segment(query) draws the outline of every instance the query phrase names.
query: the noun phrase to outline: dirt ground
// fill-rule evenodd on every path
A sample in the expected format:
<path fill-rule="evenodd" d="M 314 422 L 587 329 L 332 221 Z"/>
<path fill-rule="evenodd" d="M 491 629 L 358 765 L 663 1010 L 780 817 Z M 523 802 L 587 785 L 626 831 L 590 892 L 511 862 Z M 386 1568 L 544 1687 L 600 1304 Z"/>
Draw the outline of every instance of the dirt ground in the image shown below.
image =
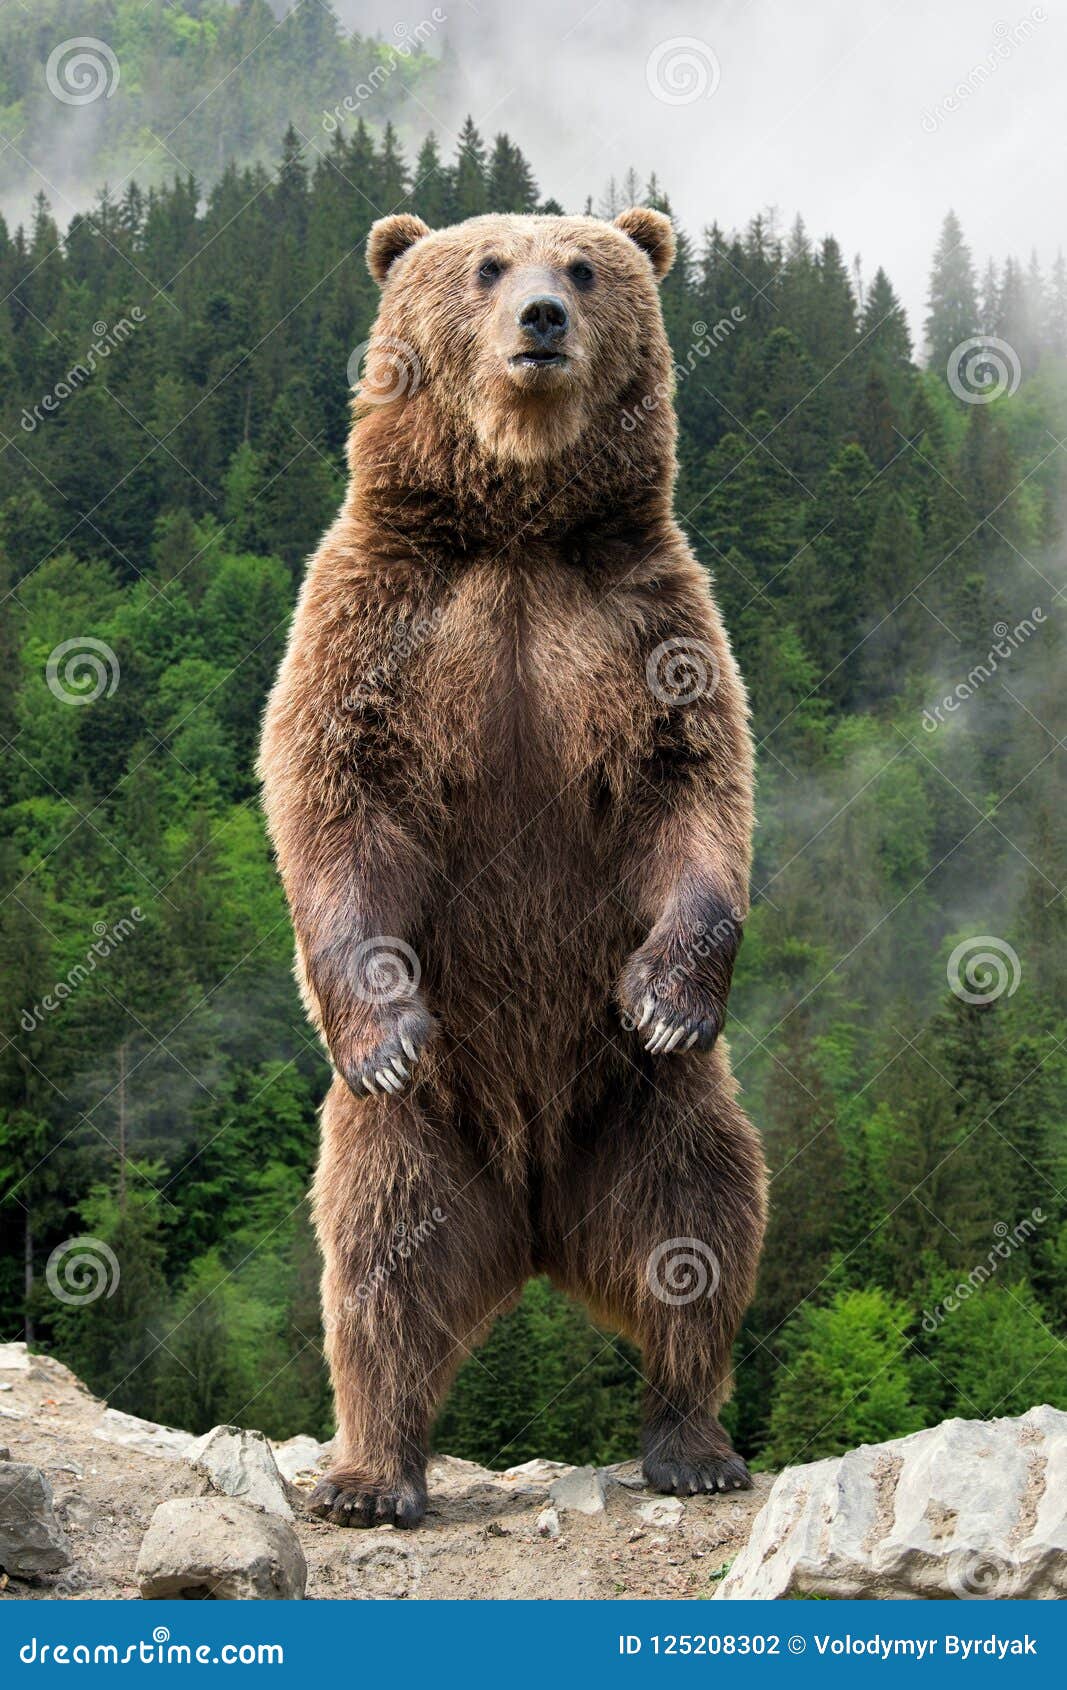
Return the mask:
<path fill-rule="evenodd" d="M 311 1488 L 323 1451 L 308 1442 L 308 1463 L 293 1480 L 294 1525 L 309 1566 L 307 1596 L 312 1599 L 439 1599 L 702 1598 L 714 1592 L 716 1579 L 744 1544 L 773 1480 L 760 1474 L 752 1492 L 687 1499 L 679 1508 L 644 1489 L 635 1463 L 607 1471 L 604 1511 L 591 1515 L 558 1509 L 559 1536 L 543 1535 L 537 1520 L 549 1506 L 548 1485 L 557 1474 L 548 1462 L 504 1475 L 444 1456 L 430 1467 L 430 1508 L 424 1528 L 414 1532 L 344 1530 L 308 1518 L 299 1503 Z M 64 1366 L 46 1357 L 26 1357 L 20 1346 L 0 1346 L 0 1442 L 14 1459 L 42 1468 L 53 1489 L 57 1514 L 70 1543 L 75 1563 L 62 1574 L 6 1581 L 0 1599 L 140 1598 L 134 1570 L 140 1543 L 157 1504 L 171 1497 L 200 1494 L 206 1487 L 172 1439 L 169 1454 L 107 1441 L 109 1436 L 138 1434 L 115 1420 Z M 651 1504 L 656 1518 L 641 1513 Z"/>

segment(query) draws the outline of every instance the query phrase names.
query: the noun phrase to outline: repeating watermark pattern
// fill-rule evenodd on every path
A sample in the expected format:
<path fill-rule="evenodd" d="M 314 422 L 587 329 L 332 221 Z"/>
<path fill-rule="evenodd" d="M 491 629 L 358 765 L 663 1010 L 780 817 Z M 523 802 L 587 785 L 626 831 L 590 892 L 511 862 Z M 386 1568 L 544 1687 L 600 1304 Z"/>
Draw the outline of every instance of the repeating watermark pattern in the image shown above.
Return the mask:
<path fill-rule="evenodd" d="M 945 723 L 946 715 L 952 715 L 997 673 L 1000 662 L 1005 661 L 1029 639 L 1046 620 L 1044 607 L 1035 606 L 1029 616 L 1022 618 L 1013 628 L 1003 621 L 995 623 L 992 630 L 995 639 L 986 657 L 974 666 L 968 674 L 937 704 L 924 710 L 922 720 L 923 730 L 931 734 Z"/>
<path fill-rule="evenodd" d="M 112 647 L 94 636 L 76 636 L 57 645 L 49 655 L 46 665 L 46 680 L 50 691 L 62 704 L 85 705 L 116 692 L 121 672 L 119 660 Z"/>
<path fill-rule="evenodd" d="M 447 1213 L 436 1205 L 428 1217 L 412 1225 L 401 1222 L 394 1227 L 388 1251 L 350 1295 L 346 1296 L 333 1310 L 324 1310 L 324 1326 L 327 1331 L 333 1330 L 369 1300 L 436 1232 L 449 1218 Z"/>
<path fill-rule="evenodd" d="M 653 1249 L 646 1264 L 646 1280 L 652 1292 L 660 1301 L 673 1306 L 681 1306 L 714 1296 L 719 1287 L 721 1270 L 717 1256 L 707 1243 L 697 1238 L 685 1237 L 665 1240 Z"/>
<path fill-rule="evenodd" d="M 692 324 L 692 340 L 683 360 L 674 361 L 673 368 L 674 388 L 669 382 L 659 382 L 636 403 L 622 413 L 621 424 L 625 431 L 633 432 L 647 416 L 673 400 L 674 392 L 698 369 L 698 361 L 708 358 L 712 351 L 730 337 L 737 327 L 747 320 L 747 314 L 740 305 L 734 305 L 726 315 L 710 326 L 700 319 Z"/>
<path fill-rule="evenodd" d="M 428 1218 L 410 1227 L 401 1222 L 394 1228 L 391 1246 L 385 1258 L 377 1264 L 370 1275 L 360 1284 L 355 1293 L 355 1302 L 364 1303 L 372 1296 L 375 1290 L 395 1274 L 400 1266 L 411 1258 L 448 1218 L 447 1213 L 435 1206 Z"/>
<path fill-rule="evenodd" d="M 653 980 L 641 999 L 646 1011 L 641 1021 L 628 1012 L 620 1016 L 623 1028 L 631 1032 L 655 1023 L 656 1007 L 647 1012 L 650 997 L 656 1005 L 672 997 L 676 988 L 694 978 L 698 961 L 707 960 L 724 947 L 735 947 L 739 942 L 743 917 L 742 911 L 735 906 L 709 930 L 700 924 L 695 928 L 684 953 L 665 974 Z"/>
<path fill-rule="evenodd" d="M 353 690 L 341 699 L 345 711 L 359 711 L 365 704 L 375 701 L 388 686 L 415 652 L 437 633 L 444 614 L 443 606 L 435 606 L 428 615 L 410 619 L 400 619 L 395 625 L 389 647 L 381 662 L 366 674 Z"/>
<path fill-rule="evenodd" d="M 721 69 L 717 56 L 709 45 L 701 39 L 692 37 L 674 37 L 661 42 L 652 50 L 646 63 L 646 83 L 652 95 L 662 103 L 673 106 L 684 106 L 714 95 L 721 78 Z"/>
<path fill-rule="evenodd" d="M 119 1286 L 121 1275 L 118 1259 L 108 1243 L 91 1236 L 78 1236 L 56 1246 L 49 1256 L 45 1272 L 46 1282 L 53 1296 L 62 1303 L 73 1306 L 85 1305 L 97 1301 L 101 1296 L 112 1297 Z"/>
<path fill-rule="evenodd" d="M 921 115 L 921 128 L 928 134 L 933 134 L 973 96 L 979 93 L 1014 52 L 1032 38 L 1036 27 L 1046 21 L 1048 15 L 1042 6 L 1037 6 L 1013 25 L 999 19 L 993 26 L 994 42 L 989 54 L 970 68 L 963 78 L 935 105 L 924 109 Z"/>
<path fill-rule="evenodd" d="M 1022 1578 L 1022 1570 L 1018 1562 L 1009 1555 L 987 1550 L 964 1549 L 954 1552 L 948 1559 L 946 1572 L 948 1585 L 957 1599 L 1010 1600 L 1018 1594 Z"/>
<path fill-rule="evenodd" d="M 984 1262 L 977 1263 L 952 1291 L 930 1309 L 924 1309 L 921 1325 L 923 1330 L 931 1334 L 936 1332 L 940 1326 L 995 1275 L 1003 1263 L 1008 1260 L 1034 1236 L 1040 1226 L 1049 1220 L 1040 1207 L 1036 1207 L 1012 1228 L 1005 1221 L 997 1221 L 992 1230 L 998 1242 L 990 1249 Z"/>
<path fill-rule="evenodd" d="M 324 110 L 321 121 L 323 130 L 330 135 L 336 133 L 348 118 L 354 115 L 380 92 L 404 62 L 413 54 L 423 49 L 441 25 L 447 22 L 447 13 L 435 6 L 429 16 L 412 27 L 402 21 L 393 25 L 393 34 L 396 39 L 391 58 L 380 60 L 371 70 L 368 77 L 330 111 Z"/>
<path fill-rule="evenodd" d="M 715 653 L 705 641 L 687 636 L 677 636 L 660 643 L 649 656 L 646 663 L 646 678 L 650 691 L 659 702 L 672 707 L 685 707 L 705 696 L 713 696 L 721 677 L 720 667 Z"/>
<path fill-rule="evenodd" d="M 956 997 L 971 1005 L 985 1006 L 1005 995 L 1014 996 L 1021 979 L 1021 964 L 1017 953 L 1009 943 L 993 935 L 980 935 L 965 940 L 955 947 L 948 961 L 947 970 L 948 984 Z"/>
<path fill-rule="evenodd" d="M 120 84 L 120 67 L 115 53 L 107 43 L 92 37 L 74 37 L 61 42 L 49 53 L 45 73 L 46 85 L 53 96 L 63 104 L 78 107 L 90 104 L 101 98 L 110 99 Z"/>
<path fill-rule="evenodd" d="M 93 931 L 97 937 L 87 951 L 83 960 L 73 965 L 66 976 L 54 984 L 38 1003 L 22 1011 L 19 1024 L 26 1033 L 32 1032 L 67 1001 L 96 970 L 98 962 L 108 957 L 133 932 L 144 917 L 139 906 L 133 906 L 129 914 L 110 926 L 104 920 L 93 923 Z"/>
<path fill-rule="evenodd" d="M 414 395 L 422 384 L 422 367 L 417 351 L 407 342 L 390 336 L 373 336 L 355 347 L 349 358 L 347 368 L 348 383 L 363 404 L 384 405 Z"/>
<path fill-rule="evenodd" d="M 355 982 L 354 987 L 355 995 L 362 1001 L 377 1004 L 389 1003 L 415 994 L 421 978 L 421 965 L 418 957 L 410 945 L 395 936 L 378 935 L 363 941 L 356 947 L 353 958 Z"/>
<path fill-rule="evenodd" d="M 110 356 L 146 319 L 146 314 L 140 306 L 133 306 L 128 314 L 110 326 L 105 319 L 92 324 L 93 339 L 84 357 L 76 361 L 48 394 L 31 407 L 23 407 L 20 424 L 24 432 L 31 434 L 50 416 L 57 412 L 64 401 L 82 388 Z"/>
<path fill-rule="evenodd" d="M 1018 354 L 1008 342 L 995 336 L 975 336 L 962 341 L 952 350 L 947 363 L 947 382 L 954 395 L 966 404 L 988 404 L 1001 397 L 1012 397 L 1020 386 L 1022 372 Z"/>

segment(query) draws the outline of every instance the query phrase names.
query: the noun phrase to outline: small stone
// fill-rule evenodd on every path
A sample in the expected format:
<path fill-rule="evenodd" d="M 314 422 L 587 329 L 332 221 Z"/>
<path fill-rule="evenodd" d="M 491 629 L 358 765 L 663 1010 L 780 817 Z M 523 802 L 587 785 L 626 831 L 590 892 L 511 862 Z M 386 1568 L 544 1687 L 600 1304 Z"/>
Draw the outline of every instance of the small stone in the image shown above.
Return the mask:
<path fill-rule="evenodd" d="M 226 1495 L 262 1508 L 285 1519 L 292 1519 L 292 1510 L 270 1445 L 262 1432 L 220 1425 L 198 1439 L 189 1455 L 195 1470 L 209 1481 L 214 1488 Z"/>
<path fill-rule="evenodd" d="M 27 1345 L 23 1342 L 0 1343 L 0 1371 L 8 1371 L 28 1373 L 30 1369 L 31 1360 Z"/>
<path fill-rule="evenodd" d="M 677 1526 L 681 1521 L 685 1513 L 685 1504 L 678 1497 L 658 1497 L 639 1506 L 636 1513 L 647 1525 L 660 1528 Z"/>
<path fill-rule="evenodd" d="M 549 1507 L 542 1511 L 537 1518 L 536 1527 L 539 1535 L 544 1538 L 557 1539 L 560 1534 L 560 1523 L 558 1514 L 555 1508 Z"/>
<path fill-rule="evenodd" d="M 605 1488 L 601 1472 L 589 1466 L 575 1467 L 571 1472 L 556 1480 L 549 1486 L 549 1498 L 556 1508 L 578 1512 L 588 1515 L 603 1513 L 605 1508 Z"/>
<path fill-rule="evenodd" d="M 302 1599 L 306 1589 L 307 1565 L 296 1534 L 286 1521 L 227 1497 L 172 1498 L 158 1506 L 140 1547 L 135 1573 L 144 1599 L 197 1599 L 268 1600 Z"/>
<path fill-rule="evenodd" d="M 70 1565 L 72 1559 L 69 1544 L 55 1516 L 52 1488 L 44 1473 L 31 1465 L 8 1461 L 0 1465 L 0 1568 L 10 1575 L 22 1576 L 59 1571 Z"/>

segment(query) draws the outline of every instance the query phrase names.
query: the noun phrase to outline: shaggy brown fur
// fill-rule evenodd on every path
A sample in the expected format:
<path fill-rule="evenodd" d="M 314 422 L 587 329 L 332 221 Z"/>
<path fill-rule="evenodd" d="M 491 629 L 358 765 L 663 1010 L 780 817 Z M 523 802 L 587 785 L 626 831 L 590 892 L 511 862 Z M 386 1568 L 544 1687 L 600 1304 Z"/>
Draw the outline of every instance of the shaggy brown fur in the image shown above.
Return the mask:
<path fill-rule="evenodd" d="M 671 515 L 675 427 L 669 402 L 670 358 L 655 284 L 674 256 L 669 221 L 638 209 L 610 224 L 589 218 L 485 217 L 433 234 L 413 216 L 387 218 L 372 230 L 368 261 L 384 292 L 350 442 L 351 488 L 311 565 L 265 724 L 261 762 L 267 813 L 296 928 L 300 980 L 337 1072 L 323 1110 L 323 1146 L 315 1190 L 327 1335 L 342 1454 L 314 1505 L 338 1524 L 416 1523 L 424 1511 L 427 1432 L 454 1373 L 531 1274 L 544 1273 L 641 1346 L 647 1383 L 645 1470 L 656 1488 L 683 1493 L 749 1482 L 714 1413 L 729 1389 L 731 1345 L 753 1288 L 765 1212 L 759 1142 L 737 1103 L 721 1029 L 747 895 L 752 775 L 745 695 L 707 585 Z M 534 361 L 522 310 L 532 296 L 562 303 L 569 322 L 551 343 L 565 362 Z M 710 684 L 676 702 L 678 657 L 704 667 Z"/>

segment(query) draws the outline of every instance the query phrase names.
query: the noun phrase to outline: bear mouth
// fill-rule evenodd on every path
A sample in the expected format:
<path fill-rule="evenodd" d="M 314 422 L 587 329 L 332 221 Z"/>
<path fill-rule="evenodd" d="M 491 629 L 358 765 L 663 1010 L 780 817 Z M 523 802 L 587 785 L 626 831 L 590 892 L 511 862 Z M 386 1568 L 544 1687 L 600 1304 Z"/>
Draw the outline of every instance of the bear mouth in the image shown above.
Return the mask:
<path fill-rule="evenodd" d="M 527 349 L 512 356 L 508 361 L 512 368 L 538 368 L 561 367 L 569 361 L 565 353 L 548 349 Z"/>

